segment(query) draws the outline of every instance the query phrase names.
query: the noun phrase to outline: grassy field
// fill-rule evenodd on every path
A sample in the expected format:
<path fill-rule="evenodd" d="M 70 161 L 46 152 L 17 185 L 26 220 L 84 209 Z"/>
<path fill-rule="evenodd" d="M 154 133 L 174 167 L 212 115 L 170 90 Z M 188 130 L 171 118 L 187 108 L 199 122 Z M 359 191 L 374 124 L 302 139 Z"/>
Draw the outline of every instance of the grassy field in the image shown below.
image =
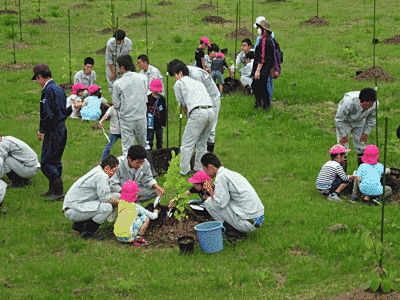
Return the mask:
<path fill-rule="evenodd" d="M 328 26 L 301 26 L 302 22 L 316 15 L 316 0 L 289 0 L 267 4 L 254 3 L 254 16 L 263 15 L 268 19 L 285 56 L 281 77 L 275 81 L 274 105 L 269 112 L 253 110 L 253 98 L 240 95 L 230 95 L 222 99 L 215 151 L 225 166 L 242 174 L 253 184 L 265 206 L 266 224 L 249 239 L 225 247 L 221 253 L 212 255 L 203 254 L 197 244 L 193 256 L 181 256 L 178 249 L 161 249 L 150 246 L 138 248 L 121 245 L 112 239 L 99 242 L 80 240 L 71 229 L 71 224 L 61 212 L 62 203 L 45 203 L 39 194 L 47 189 L 47 181 L 42 172 L 32 180 L 33 184 L 26 189 L 8 190 L 4 203 L 9 213 L 0 216 L 0 299 L 300 299 L 310 300 L 333 295 L 359 287 L 371 278 L 374 265 L 363 259 L 366 249 L 361 239 L 360 224 L 367 230 L 376 230 L 380 223 L 380 208 L 347 202 L 331 203 L 315 191 L 315 179 L 321 166 L 329 159 L 328 150 L 336 141 L 334 118 L 337 105 L 345 92 L 358 90 L 376 83 L 354 80 L 355 71 L 372 66 L 373 56 L 374 9 L 372 0 L 336 1 L 319 1 L 319 16 L 330 22 Z M 224 36 L 236 29 L 236 23 L 204 24 L 200 19 L 217 11 L 192 10 L 203 3 L 193 0 L 173 1 L 171 6 L 155 6 L 158 0 L 147 1 L 148 46 L 150 62 L 166 73 L 166 63 L 175 58 L 191 63 L 200 37 L 205 35 L 222 48 L 228 48 L 232 60 L 236 42 Z M 22 38 L 30 47 L 15 50 L 17 63 L 35 64 L 47 63 L 52 70 L 55 81 L 59 84 L 69 82 L 68 32 L 67 17 L 69 8 L 78 2 L 74 0 L 56 1 L 42 0 L 39 14 L 36 1 L 21 0 Z M 36 138 L 39 121 L 40 86 L 31 80 L 32 68 L 8 71 L 1 68 L 0 134 L 14 136 L 26 142 L 40 155 L 41 145 Z M 110 102 L 105 74 L 104 56 L 93 54 L 105 46 L 109 36 L 99 32 L 110 25 L 110 2 L 101 0 L 86 1 L 91 9 L 70 9 L 71 24 L 72 74 L 81 69 L 84 57 L 93 56 L 99 84 Z M 90 129 L 91 123 L 68 119 L 68 140 L 63 159 L 65 192 L 79 178 L 97 164 L 106 141 L 101 131 Z M 378 143 L 382 147 L 384 139 L 384 119 L 389 116 L 387 161 L 390 166 L 400 166 L 400 144 L 394 133 L 399 123 L 398 84 L 396 80 L 392 82 L 378 82 L 378 96 L 381 106 L 378 118 Z M 145 8 L 142 1 L 115 0 L 115 10 L 119 25 L 133 41 L 133 59 L 146 51 L 145 18 L 132 19 L 124 17 Z M 387 205 L 385 212 L 385 246 L 389 254 L 383 263 L 389 270 L 399 270 L 400 208 L 396 205 Z M 381 40 L 399 34 L 400 26 L 395 0 L 380 0 L 376 10 L 376 38 Z M 0 15 L 0 65 L 14 63 L 11 22 L 14 22 L 15 40 L 20 41 L 18 16 Z M 376 64 L 396 78 L 400 77 L 398 45 L 376 44 Z M 173 95 L 174 78 L 169 78 L 169 146 L 179 146 L 179 111 Z M 219 0 L 218 15 L 227 20 L 235 20 L 237 2 Z M 240 27 L 252 28 L 252 1 L 241 0 Z M 338 223 L 347 225 L 349 230 L 335 234 L 327 232 L 327 228 Z M 39 15 L 50 23 L 46 25 L 30 25 L 26 23 Z M 355 152 L 349 152 L 349 172 L 356 168 Z M 120 141 L 111 153 L 121 155 Z M 13 1 L 8 1 L 7 9 L 18 10 Z M 375 129 L 368 141 L 376 143 Z M 167 204 L 171 190 L 161 203 Z M 164 180 L 161 176 L 158 180 L 161 186 Z"/>

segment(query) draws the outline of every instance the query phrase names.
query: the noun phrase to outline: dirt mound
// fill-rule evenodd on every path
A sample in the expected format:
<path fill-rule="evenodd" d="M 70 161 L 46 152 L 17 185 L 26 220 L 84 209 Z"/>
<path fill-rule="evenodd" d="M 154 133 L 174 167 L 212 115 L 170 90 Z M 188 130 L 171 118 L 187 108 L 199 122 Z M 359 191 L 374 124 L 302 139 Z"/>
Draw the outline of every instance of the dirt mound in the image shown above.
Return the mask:
<path fill-rule="evenodd" d="M 48 23 L 47 21 L 39 17 L 40 18 L 33 19 L 28 22 L 29 24 L 36 25 L 43 25 Z"/>
<path fill-rule="evenodd" d="M 103 29 L 98 33 L 105 35 L 112 34 L 113 32 L 113 30 L 112 29 L 108 27 L 109 28 L 105 28 Z"/>
<path fill-rule="evenodd" d="M 7 71 L 12 71 L 23 70 L 32 69 L 33 67 L 33 65 L 26 63 L 18 63 L 16 64 L 2 64 L 0 65 L 0 69 Z"/>
<path fill-rule="evenodd" d="M 28 44 L 25 42 L 16 42 L 14 43 L 15 49 L 29 48 L 32 48 L 33 46 Z M 14 49 L 13 44 L 10 45 L 5 47 L 7 49 Z"/>
<path fill-rule="evenodd" d="M 105 55 L 106 51 L 106 45 L 105 47 L 96 51 L 95 54 L 100 55 Z"/>
<path fill-rule="evenodd" d="M 65 83 L 63 84 L 59 84 L 59 86 L 63 88 L 65 90 L 70 90 L 72 88 L 73 84 L 74 83 Z"/>
<path fill-rule="evenodd" d="M 144 12 L 135 12 L 137 13 L 133 13 L 125 17 L 130 18 L 132 18 L 133 19 L 147 16 L 148 17 L 152 17 L 152 15 L 148 13 Z"/>
<path fill-rule="evenodd" d="M 275 2 L 286 2 L 286 0 L 268 0 L 264 2 L 260 2 L 260 4 L 267 4 Z"/>
<path fill-rule="evenodd" d="M 389 81 L 394 80 L 394 77 L 389 74 L 385 72 L 383 68 L 378 66 L 375 66 L 375 68 L 373 67 L 367 69 L 358 75 L 353 78 L 358 81 L 365 80 L 375 80 L 376 77 L 378 80 Z"/>
<path fill-rule="evenodd" d="M 193 9 L 194 10 L 215 10 L 216 8 L 216 6 L 212 4 L 203 4 Z"/>
<path fill-rule="evenodd" d="M 3 14 L 18 14 L 18 12 L 13 10 L 0 10 L 0 15 Z"/>
<path fill-rule="evenodd" d="M 226 38 L 236 38 L 236 33 L 239 39 L 250 38 L 251 40 L 252 36 L 252 33 L 245 27 L 239 29 L 227 34 L 225 37 Z"/>
<path fill-rule="evenodd" d="M 234 22 L 230 20 L 225 20 L 225 19 L 219 16 L 210 16 L 212 15 L 204 17 L 201 21 L 205 23 L 211 23 L 220 24 L 230 22 Z"/>
<path fill-rule="evenodd" d="M 162 1 L 160 2 L 154 5 L 162 6 L 166 6 L 171 5 L 173 4 L 170 2 L 169 2 Z"/>
<path fill-rule="evenodd" d="M 362 288 L 358 288 L 351 291 L 343 293 L 340 295 L 332 297 L 325 297 L 318 300 L 375 300 L 387 300 L 400 299 L 400 292 L 392 290 L 392 291 L 388 293 L 384 293 L 374 292 L 372 290 L 368 289 L 369 290 L 363 290 Z"/>
<path fill-rule="evenodd" d="M 72 9 L 87 9 L 91 8 L 91 6 L 86 4 L 76 4 L 70 7 Z"/>
<path fill-rule="evenodd" d="M 393 36 L 384 40 L 380 41 L 380 43 L 387 44 L 400 44 L 400 34 Z"/>
<path fill-rule="evenodd" d="M 323 19 L 318 16 L 315 16 L 305 21 L 302 25 L 314 25 L 318 26 L 323 25 L 329 25 L 329 22 Z"/>

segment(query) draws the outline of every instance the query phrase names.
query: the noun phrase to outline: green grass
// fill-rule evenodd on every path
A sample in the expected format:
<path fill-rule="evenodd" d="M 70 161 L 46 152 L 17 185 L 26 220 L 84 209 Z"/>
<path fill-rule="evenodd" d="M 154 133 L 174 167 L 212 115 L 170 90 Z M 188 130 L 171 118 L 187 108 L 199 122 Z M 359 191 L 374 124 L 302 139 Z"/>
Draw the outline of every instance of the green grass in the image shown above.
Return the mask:
<path fill-rule="evenodd" d="M 97 242 L 79 240 L 70 228 L 71 224 L 61 213 L 62 203 L 45 203 L 39 194 L 47 189 L 47 181 L 41 172 L 32 180 L 33 184 L 24 190 L 8 190 L 3 204 L 9 209 L 7 215 L 0 215 L 0 299 L 187 299 L 315 299 L 340 293 L 361 286 L 369 279 L 374 266 L 362 259 L 366 250 L 357 226 L 362 225 L 367 230 L 376 230 L 380 223 L 380 208 L 357 204 L 328 202 L 315 191 L 315 179 L 321 166 L 329 159 L 327 151 L 335 143 L 334 118 L 337 104 L 346 92 L 374 86 L 374 82 L 359 82 L 352 79 L 361 64 L 372 63 L 373 2 L 364 0 L 346 1 L 319 1 L 319 16 L 329 21 L 329 26 L 319 27 L 299 26 L 303 22 L 316 14 L 315 1 L 290 0 L 285 3 L 255 4 L 255 16 L 264 15 L 269 20 L 284 53 L 281 77 L 275 81 L 274 105 L 268 113 L 253 110 L 253 98 L 240 95 L 231 95 L 223 98 L 217 131 L 216 152 L 225 166 L 244 175 L 254 186 L 265 206 L 266 225 L 257 230 L 252 239 L 225 246 L 222 253 L 207 256 L 196 246 L 194 256 L 181 256 L 178 249 L 136 248 L 121 245 L 113 240 Z M 150 63 L 156 66 L 165 74 L 167 62 L 175 58 L 191 63 L 200 37 L 205 35 L 222 48 L 228 48 L 232 60 L 235 47 L 235 40 L 227 40 L 223 37 L 236 29 L 236 23 L 206 24 L 199 21 L 206 15 L 216 15 L 215 11 L 193 11 L 201 2 L 189 0 L 180 1 L 164 7 L 150 5 L 160 1 L 147 2 L 147 11 L 154 17 L 148 18 Z M 67 10 L 79 1 L 66 0 L 61 2 L 41 1 L 40 16 L 51 24 L 40 26 L 28 25 L 27 21 L 38 16 L 36 2 L 21 1 L 23 41 L 34 47 L 16 50 L 17 62 L 33 64 L 45 62 L 51 67 L 55 81 L 61 83 L 69 82 Z M 0 71 L 0 89 L 2 96 L 0 111 L 0 134 L 14 136 L 25 141 L 40 155 L 41 145 L 36 139 L 39 117 L 40 86 L 30 81 L 32 70 Z M 72 64 L 73 74 L 80 69 L 84 58 L 94 56 L 98 82 L 109 100 L 103 56 L 93 53 L 104 47 L 109 37 L 99 33 L 110 21 L 109 0 L 88 2 L 92 9 L 71 9 Z M 97 164 L 106 141 L 101 131 L 89 129 L 91 124 L 77 120 L 67 120 L 68 142 L 63 158 L 65 191 L 80 177 Z M 385 117 L 389 117 L 387 161 L 392 167 L 400 164 L 400 143 L 395 136 L 400 108 L 397 100 L 398 86 L 396 82 L 378 82 L 378 97 L 381 103 L 381 110 L 378 115 L 379 145 L 383 146 Z M 141 9 L 138 1 L 115 0 L 119 25 L 133 41 L 133 59 L 145 52 L 145 19 L 129 19 L 123 17 Z M 383 264 L 394 270 L 399 269 L 398 224 L 399 206 L 389 205 L 385 211 L 385 245 L 391 255 Z M 381 1 L 377 9 L 376 38 L 382 40 L 397 34 L 398 18 L 394 1 Z M 400 75 L 397 45 L 376 44 L 376 63 L 397 79 Z M 5 47 L 12 45 L 10 21 L 15 20 L 18 42 L 19 32 L 17 17 L 0 15 L 0 64 L 13 63 L 13 50 Z M 174 79 L 170 77 L 168 86 L 169 116 L 169 146 L 178 146 L 179 113 L 173 94 Z M 219 0 L 219 15 L 228 20 L 236 19 L 236 2 Z M 251 1 L 241 1 L 241 27 L 252 28 Z M 346 232 L 328 233 L 327 228 L 338 223 L 349 226 Z M 353 150 L 349 156 L 349 172 L 357 167 Z M 112 153 L 120 156 L 122 147 L 118 141 Z M 174 191 L 168 191 L 161 204 L 166 205 Z M 375 129 L 368 141 L 376 143 Z M 18 10 L 8 2 L 8 9 Z M 165 178 L 159 178 L 161 186 Z"/>

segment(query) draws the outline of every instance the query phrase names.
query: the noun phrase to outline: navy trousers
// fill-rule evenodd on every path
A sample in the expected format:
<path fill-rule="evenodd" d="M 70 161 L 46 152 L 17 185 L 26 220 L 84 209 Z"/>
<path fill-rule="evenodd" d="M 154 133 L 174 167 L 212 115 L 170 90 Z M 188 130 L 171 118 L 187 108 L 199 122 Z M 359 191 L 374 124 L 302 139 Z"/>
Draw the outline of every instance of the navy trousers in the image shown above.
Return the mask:
<path fill-rule="evenodd" d="M 48 179 L 51 182 L 61 178 L 62 174 L 62 165 L 61 161 L 62 157 L 65 147 L 67 139 L 67 130 L 64 124 L 64 126 L 57 128 L 51 132 L 45 134 L 42 146 L 41 157 L 41 169 L 43 173 Z"/>

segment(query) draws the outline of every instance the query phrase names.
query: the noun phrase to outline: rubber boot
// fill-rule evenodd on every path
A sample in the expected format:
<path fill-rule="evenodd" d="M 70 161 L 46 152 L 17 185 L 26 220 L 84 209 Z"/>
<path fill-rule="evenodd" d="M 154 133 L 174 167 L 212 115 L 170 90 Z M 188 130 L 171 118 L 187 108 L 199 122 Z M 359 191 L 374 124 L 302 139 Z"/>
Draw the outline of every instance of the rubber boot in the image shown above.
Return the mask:
<path fill-rule="evenodd" d="M 87 221 L 84 221 L 80 222 L 74 222 L 72 225 L 72 229 L 79 232 L 80 234 L 83 230 L 84 226 L 86 222 Z"/>
<path fill-rule="evenodd" d="M 41 196 L 45 196 L 46 197 L 50 196 L 54 194 L 53 189 L 53 185 L 51 181 L 49 181 L 49 188 L 47 192 L 41 194 Z"/>
<path fill-rule="evenodd" d="M 237 239 L 245 238 L 247 237 L 247 233 L 242 232 L 238 230 L 229 224 L 230 223 L 224 222 L 223 225 L 226 229 L 226 233 L 225 231 L 226 236 L 230 238 Z"/>
<path fill-rule="evenodd" d="M 214 143 L 207 143 L 207 151 L 211 153 L 213 153 L 214 149 Z"/>
<path fill-rule="evenodd" d="M 62 201 L 64 200 L 63 187 L 63 182 L 61 178 L 59 178 L 51 183 L 53 186 L 53 195 L 49 198 L 45 199 L 45 201 Z"/>
<path fill-rule="evenodd" d="M 80 237 L 84 239 L 101 240 L 101 238 L 94 236 L 94 233 L 97 231 L 101 224 L 98 224 L 91 219 L 87 221 L 86 221 L 84 226 L 80 235 Z"/>
<path fill-rule="evenodd" d="M 12 183 L 8 185 L 7 188 L 19 188 L 23 187 L 27 185 L 26 180 L 18 175 L 13 171 L 8 172 L 10 173 L 6 173 L 6 174 L 8 178 L 11 182 Z"/>

